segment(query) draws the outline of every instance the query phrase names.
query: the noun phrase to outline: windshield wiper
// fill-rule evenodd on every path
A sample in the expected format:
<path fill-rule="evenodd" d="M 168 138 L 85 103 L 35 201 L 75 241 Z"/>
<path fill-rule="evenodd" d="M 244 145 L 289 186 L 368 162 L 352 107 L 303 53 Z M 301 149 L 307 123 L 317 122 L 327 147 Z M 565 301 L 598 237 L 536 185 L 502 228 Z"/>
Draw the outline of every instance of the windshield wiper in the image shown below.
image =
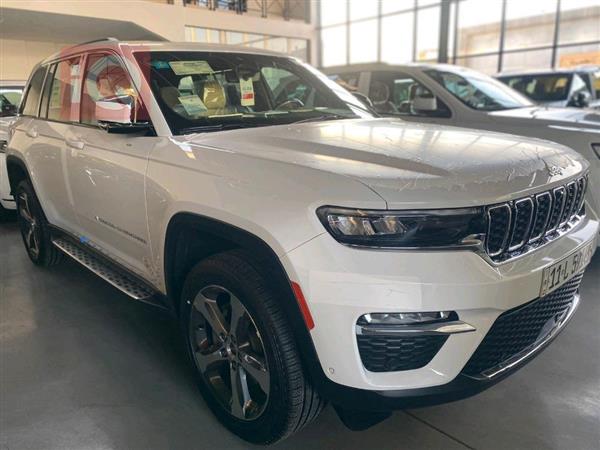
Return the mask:
<path fill-rule="evenodd" d="M 206 125 L 193 127 L 183 128 L 179 130 L 179 134 L 184 134 L 199 133 L 220 131 L 227 130 L 235 129 L 250 128 L 260 126 L 263 124 L 237 123 L 230 123 L 228 124 L 222 124 Z"/>
<path fill-rule="evenodd" d="M 310 122 L 317 121 L 332 120 L 349 119 L 354 118 L 358 118 L 358 116 L 356 117 L 351 117 L 343 115 L 337 114 L 332 114 L 334 113 L 330 114 L 325 114 L 311 117 L 292 122 L 294 124 Z"/>

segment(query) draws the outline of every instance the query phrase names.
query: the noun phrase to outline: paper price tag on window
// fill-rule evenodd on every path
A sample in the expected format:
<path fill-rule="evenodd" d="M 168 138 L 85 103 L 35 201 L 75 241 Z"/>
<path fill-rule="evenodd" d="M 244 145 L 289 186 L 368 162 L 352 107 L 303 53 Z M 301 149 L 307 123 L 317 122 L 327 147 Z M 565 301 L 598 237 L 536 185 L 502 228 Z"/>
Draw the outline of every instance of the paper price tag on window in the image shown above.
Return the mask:
<path fill-rule="evenodd" d="M 255 96 L 254 92 L 252 79 L 246 79 L 240 78 L 241 103 L 242 106 L 255 106 Z"/>
<path fill-rule="evenodd" d="M 176 75 L 210 74 L 214 72 L 208 62 L 203 60 L 196 61 L 170 61 L 169 64 L 171 68 Z"/>
<path fill-rule="evenodd" d="M 179 100 L 188 115 L 192 116 L 201 114 L 207 111 L 206 107 L 199 97 L 196 95 L 189 95 L 185 96 L 180 96 Z"/>

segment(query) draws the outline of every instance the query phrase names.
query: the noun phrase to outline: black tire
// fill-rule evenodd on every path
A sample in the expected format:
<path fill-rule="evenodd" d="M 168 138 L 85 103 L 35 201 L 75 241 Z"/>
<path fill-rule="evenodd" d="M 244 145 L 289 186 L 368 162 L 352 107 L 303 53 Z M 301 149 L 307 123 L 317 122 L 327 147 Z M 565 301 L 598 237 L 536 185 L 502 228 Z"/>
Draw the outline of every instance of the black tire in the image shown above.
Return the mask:
<path fill-rule="evenodd" d="M 16 191 L 15 199 L 17 203 L 17 217 L 24 244 L 29 257 L 34 264 L 44 267 L 49 267 L 57 264 L 61 262 L 63 258 L 63 253 L 52 244 L 51 237 L 51 232 L 33 188 L 28 180 L 23 180 L 18 185 Z"/>
<path fill-rule="evenodd" d="M 202 394 L 210 408 L 223 425 L 244 440 L 257 444 L 270 444 L 281 440 L 298 431 L 315 419 L 322 410 L 325 403 L 311 385 L 303 371 L 295 341 L 289 325 L 278 303 L 278 297 L 267 281 L 252 264 L 249 255 L 241 251 L 229 251 L 208 258 L 197 264 L 187 275 L 182 292 L 180 322 L 188 356 L 196 376 Z M 201 293 L 215 286 L 223 286 L 242 303 L 258 333 L 263 345 L 269 379 L 269 391 L 261 414 L 251 420 L 241 420 L 223 405 L 216 392 L 204 376 L 197 363 L 198 342 L 196 332 L 189 330 L 193 328 L 192 315 L 198 313 L 194 305 Z"/>

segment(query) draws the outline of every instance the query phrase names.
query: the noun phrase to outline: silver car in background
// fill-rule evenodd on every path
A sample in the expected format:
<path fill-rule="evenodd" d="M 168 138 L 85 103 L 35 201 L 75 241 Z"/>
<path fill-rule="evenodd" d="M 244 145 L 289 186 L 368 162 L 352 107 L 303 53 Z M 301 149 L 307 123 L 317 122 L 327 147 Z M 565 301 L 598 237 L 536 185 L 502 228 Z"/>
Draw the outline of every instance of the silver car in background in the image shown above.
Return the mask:
<path fill-rule="evenodd" d="M 9 130 L 10 124 L 15 120 L 23 92 L 25 81 L 0 81 L 0 218 L 6 213 L 6 210 L 15 210 L 15 202 L 10 192 L 10 188 L 6 168 L 6 158 L 5 153 L 8 140 Z"/>

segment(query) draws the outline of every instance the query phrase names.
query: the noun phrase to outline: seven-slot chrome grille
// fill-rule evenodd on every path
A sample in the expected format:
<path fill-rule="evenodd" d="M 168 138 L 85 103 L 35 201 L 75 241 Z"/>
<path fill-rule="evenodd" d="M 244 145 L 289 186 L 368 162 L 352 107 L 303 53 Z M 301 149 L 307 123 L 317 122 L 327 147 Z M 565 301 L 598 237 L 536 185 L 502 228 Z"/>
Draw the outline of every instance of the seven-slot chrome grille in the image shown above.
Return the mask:
<path fill-rule="evenodd" d="M 537 247 L 557 237 L 560 233 L 577 223 L 584 213 L 584 200 L 587 187 L 587 175 L 563 185 L 532 196 L 501 204 L 488 207 L 487 212 L 488 227 L 486 239 L 486 250 L 489 256 L 495 261 L 504 261 Z"/>

